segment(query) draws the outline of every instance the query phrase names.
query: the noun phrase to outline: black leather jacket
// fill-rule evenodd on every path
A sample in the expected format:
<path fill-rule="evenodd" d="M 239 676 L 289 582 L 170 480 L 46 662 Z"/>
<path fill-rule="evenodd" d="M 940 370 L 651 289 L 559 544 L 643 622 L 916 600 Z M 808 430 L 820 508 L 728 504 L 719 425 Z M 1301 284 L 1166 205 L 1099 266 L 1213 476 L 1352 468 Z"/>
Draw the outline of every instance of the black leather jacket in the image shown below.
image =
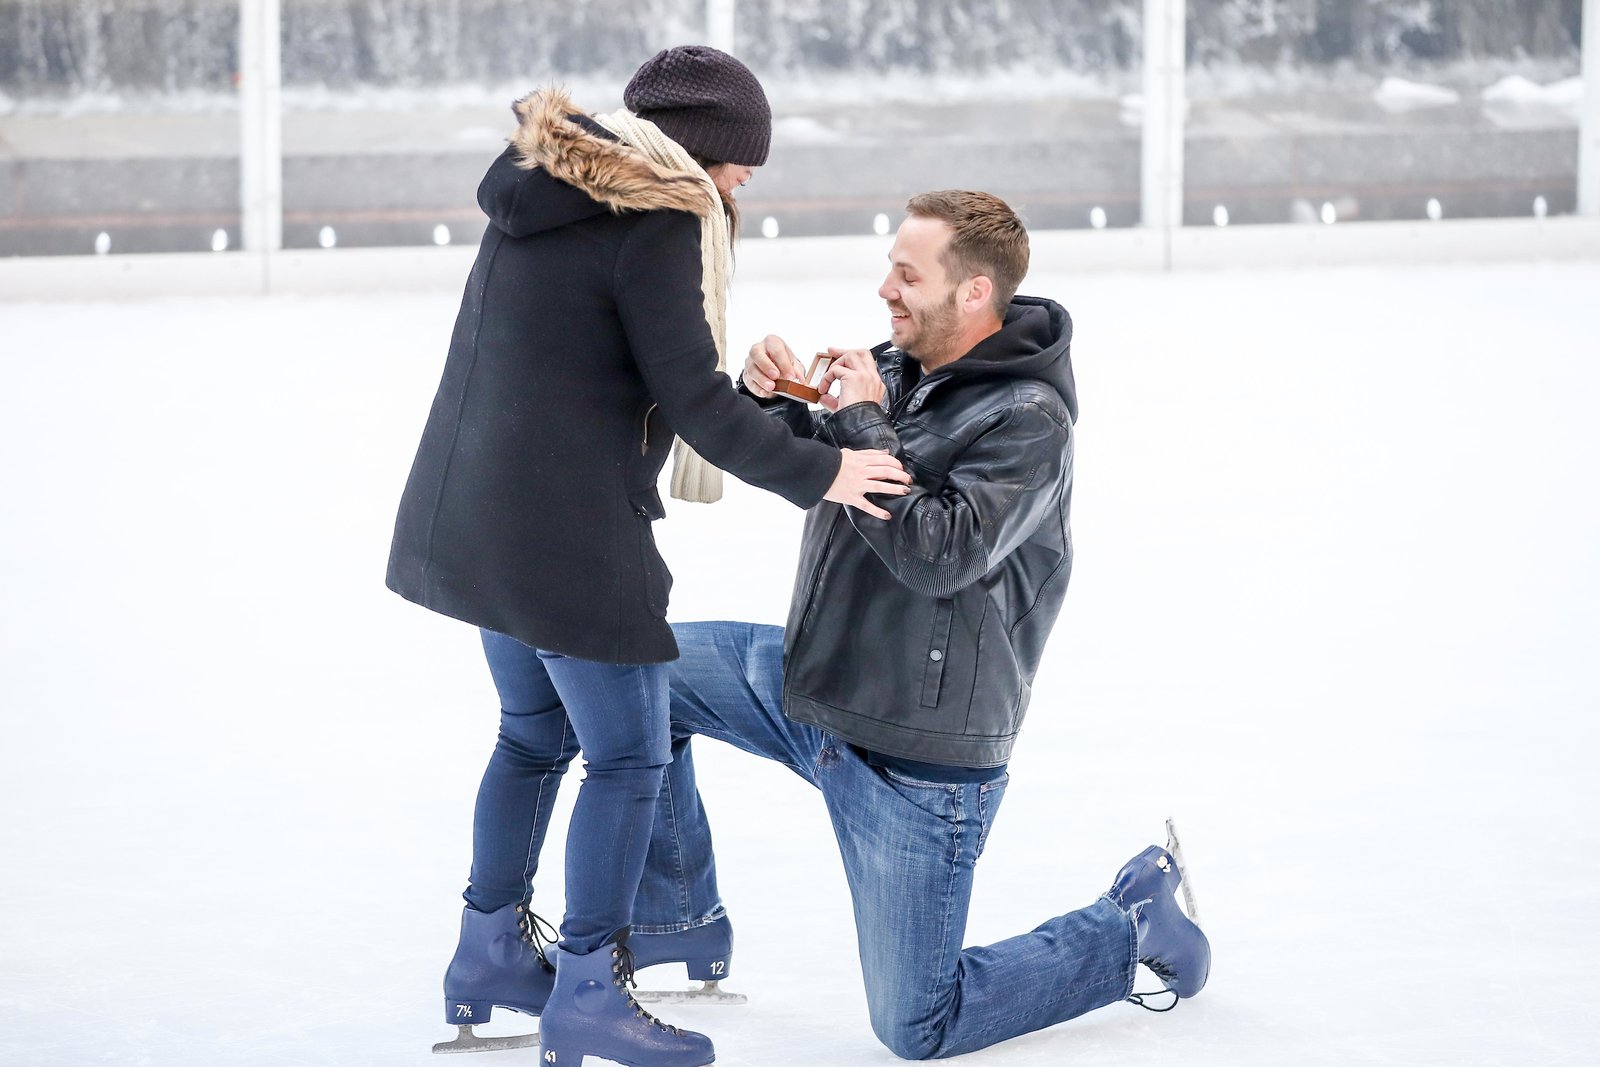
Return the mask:
<path fill-rule="evenodd" d="M 862 402 L 825 415 L 780 398 L 763 405 L 803 436 L 814 435 L 844 448 L 886 448 L 900 458 L 914 477 L 913 492 L 901 498 L 873 498 L 893 515 L 887 522 L 826 501 L 809 511 L 786 632 L 784 704 L 787 714 L 875 752 L 928 763 L 989 768 L 1006 762 L 1027 706 L 1044 645 L 1062 603 L 1071 567 L 1069 516 L 1076 395 L 1070 360 L 1071 320 L 1064 308 L 1046 299 L 1016 297 L 1001 329 L 962 358 L 926 376 L 906 354 L 886 345 L 873 350 L 888 390 L 884 406 Z"/>

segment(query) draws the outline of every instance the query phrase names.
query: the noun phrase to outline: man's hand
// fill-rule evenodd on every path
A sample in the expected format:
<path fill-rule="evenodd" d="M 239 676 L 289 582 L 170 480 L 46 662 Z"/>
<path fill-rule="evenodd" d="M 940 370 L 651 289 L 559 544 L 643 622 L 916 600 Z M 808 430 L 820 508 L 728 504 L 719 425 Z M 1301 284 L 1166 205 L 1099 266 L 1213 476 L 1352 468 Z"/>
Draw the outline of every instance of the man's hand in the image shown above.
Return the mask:
<path fill-rule="evenodd" d="M 887 520 L 891 518 L 890 513 L 866 500 L 866 493 L 879 493 L 902 496 L 910 492 L 911 475 L 905 471 L 899 460 L 890 453 L 880 450 L 861 450 L 841 449 L 842 461 L 840 471 L 824 499 L 853 507 L 879 519 Z"/>
<path fill-rule="evenodd" d="M 764 339 L 752 346 L 741 374 L 746 389 L 753 395 L 760 398 L 770 398 L 773 394 L 773 384 L 781 378 L 804 382 L 804 372 L 786 342 L 776 335 L 769 335 Z"/>
<path fill-rule="evenodd" d="M 843 349 L 831 347 L 827 350 L 833 360 L 819 387 L 823 395 L 819 403 L 831 412 L 861 402 L 870 402 L 881 405 L 886 395 L 886 387 L 878 372 L 876 361 L 871 352 L 865 349 Z M 830 391 L 835 382 L 841 383 L 838 397 L 831 396 Z"/>

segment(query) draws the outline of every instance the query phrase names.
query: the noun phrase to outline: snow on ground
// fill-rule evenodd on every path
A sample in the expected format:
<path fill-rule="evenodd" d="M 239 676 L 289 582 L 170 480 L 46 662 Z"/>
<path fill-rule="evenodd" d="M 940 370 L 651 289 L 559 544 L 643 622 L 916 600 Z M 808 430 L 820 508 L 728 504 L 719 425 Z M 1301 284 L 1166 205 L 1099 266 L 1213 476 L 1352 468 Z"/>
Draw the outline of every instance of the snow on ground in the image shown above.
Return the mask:
<path fill-rule="evenodd" d="M 1596 777 L 1600 500 L 1596 492 L 1600 263 L 1159 275 L 1051 275 L 1028 283 L 1074 310 L 1082 407 L 1075 514 L 1078 565 L 1013 767 L 1013 784 L 980 869 L 968 943 L 994 941 L 1091 901 L 1172 812 L 1183 829 L 1216 962 L 1209 989 L 1167 1016 L 1121 1004 L 970 1057 L 977 1064 L 1573 1064 L 1589 1062 L 1596 1030 Z M 442 360 L 456 299 L 430 296 L 0 306 L 0 808 L 0 1063 L 24 1065 L 423 1065 L 443 1037 L 439 978 L 454 943 L 472 799 L 494 732 L 495 700 L 471 630 L 401 602 L 382 587 L 390 521 Z M 747 1008 L 674 1009 L 668 1018 L 712 1033 L 725 1065 L 833 1067 L 892 1063 L 867 1026 L 845 887 L 819 800 L 784 771 L 709 743 L 698 755 L 740 944 L 731 986 L 752 995 Z M 737 483 L 722 506 L 674 505 L 659 534 L 677 581 L 673 617 L 782 619 L 801 515 Z M 737 344 L 776 328 L 802 348 L 877 341 L 884 326 L 871 281 L 742 284 L 733 301 Z M 560 914 L 560 848 L 548 849 L 536 906 Z M 532 1062 L 533 1052 L 483 1054 L 482 1065 Z"/>

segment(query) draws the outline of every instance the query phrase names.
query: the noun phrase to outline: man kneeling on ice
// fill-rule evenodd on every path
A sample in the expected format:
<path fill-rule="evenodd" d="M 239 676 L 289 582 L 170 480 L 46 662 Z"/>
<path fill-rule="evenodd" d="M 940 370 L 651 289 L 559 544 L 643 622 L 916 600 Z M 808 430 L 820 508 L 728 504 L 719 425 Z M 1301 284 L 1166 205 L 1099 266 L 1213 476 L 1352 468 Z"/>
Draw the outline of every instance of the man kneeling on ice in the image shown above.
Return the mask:
<path fill-rule="evenodd" d="M 633 922 L 640 941 L 697 936 L 713 947 L 691 974 L 724 976 L 732 940 L 716 886 L 709 830 L 696 790 L 689 738 L 702 733 L 786 765 L 819 789 L 830 814 L 852 895 L 872 1026 L 889 1050 L 911 1060 L 959 1055 L 1131 998 L 1137 962 L 1148 965 L 1175 997 L 1193 997 L 1206 982 L 1211 954 L 1206 937 L 1173 898 L 1183 878 L 1176 840 L 1146 849 L 1124 867 L 1097 901 L 995 945 L 962 950 L 974 870 L 1007 785 L 1006 767 L 1045 642 L 1062 604 L 1072 558 L 1068 521 L 1077 399 L 1069 356 L 1072 320 L 1051 300 L 1014 295 L 1028 265 L 1028 233 L 1004 201 L 982 192 L 942 191 L 913 197 L 891 250 L 889 274 L 878 291 L 891 312 L 891 341 L 872 350 L 839 351 L 824 380 L 823 412 L 774 394 L 775 384 L 805 373 L 780 337 L 753 346 L 739 385 L 797 433 L 846 448 L 888 450 L 915 476 L 909 495 L 881 499 L 877 518 L 825 502 L 808 513 L 787 628 L 724 621 L 675 625 L 681 655 L 670 672 L 674 750 Z"/>

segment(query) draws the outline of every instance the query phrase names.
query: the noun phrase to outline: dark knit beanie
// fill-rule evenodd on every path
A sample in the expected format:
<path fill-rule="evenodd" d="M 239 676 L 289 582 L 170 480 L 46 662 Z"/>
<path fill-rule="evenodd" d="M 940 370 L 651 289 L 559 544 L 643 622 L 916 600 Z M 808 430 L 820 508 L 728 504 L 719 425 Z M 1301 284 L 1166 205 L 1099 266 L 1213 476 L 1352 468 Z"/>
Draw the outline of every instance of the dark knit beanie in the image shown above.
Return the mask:
<path fill-rule="evenodd" d="M 770 105 L 756 76 L 739 59 L 708 46 L 689 45 L 663 50 L 642 65 L 624 90 L 623 101 L 628 110 L 652 122 L 691 154 L 708 160 L 755 167 L 765 163 L 769 152 L 772 122 Z"/>

